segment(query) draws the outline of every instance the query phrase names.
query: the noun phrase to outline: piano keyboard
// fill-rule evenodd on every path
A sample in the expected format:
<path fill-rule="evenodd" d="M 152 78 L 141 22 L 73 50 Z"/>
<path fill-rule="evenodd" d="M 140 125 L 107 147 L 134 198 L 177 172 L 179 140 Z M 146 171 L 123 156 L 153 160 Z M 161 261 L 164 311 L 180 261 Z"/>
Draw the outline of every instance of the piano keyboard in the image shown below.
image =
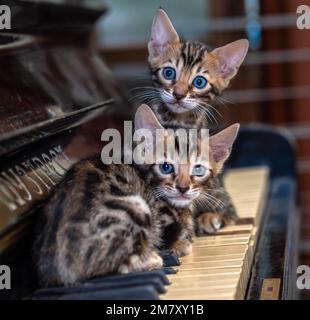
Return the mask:
<path fill-rule="evenodd" d="M 181 263 L 176 274 L 167 275 L 171 283 L 167 288 L 167 292 L 161 296 L 161 299 L 210 299 L 214 300 L 219 299 L 244 299 L 249 278 L 257 239 L 262 218 L 262 214 L 267 193 L 268 172 L 268 168 L 264 167 L 255 167 L 251 168 L 234 169 L 229 171 L 225 177 L 224 183 L 231 197 L 240 218 L 236 225 L 223 228 L 216 235 L 212 236 L 198 237 L 194 238 L 193 251 L 190 255 L 180 258 Z"/>
<path fill-rule="evenodd" d="M 165 267 L 161 269 L 149 271 L 95 278 L 76 286 L 67 288 L 62 287 L 38 289 L 33 295 L 31 299 L 80 299 L 120 300 L 137 299 L 176 299 L 244 299 L 249 278 L 251 266 L 254 254 L 256 241 L 267 191 L 268 170 L 264 167 L 254 167 L 256 168 L 237 169 L 229 170 L 225 178 L 225 183 L 239 214 L 240 220 L 237 225 L 225 227 L 215 235 L 195 238 L 194 241 L 192 254 L 179 259 L 174 255 L 163 255 Z"/>

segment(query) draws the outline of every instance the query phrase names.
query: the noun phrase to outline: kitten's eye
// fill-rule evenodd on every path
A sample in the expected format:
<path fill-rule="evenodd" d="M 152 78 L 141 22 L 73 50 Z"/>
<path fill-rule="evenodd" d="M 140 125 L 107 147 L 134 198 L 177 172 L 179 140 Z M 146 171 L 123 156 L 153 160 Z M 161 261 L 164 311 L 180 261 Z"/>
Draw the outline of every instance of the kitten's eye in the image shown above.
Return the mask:
<path fill-rule="evenodd" d="M 168 80 L 174 80 L 176 76 L 176 72 L 174 68 L 170 67 L 165 67 L 163 70 L 163 77 Z"/>
<path fill-rule="evenodd" d="M 206 172 L 206 168 L 204 166 L 200 165 L 195 165 L 197 166 L 194 166 L 192 173 L 192 175 L 197 176 L 204 176 Z"/>
<path fill-rule="evenodd" d="M 160 165 L 159 164 L 160 171 L 164 174 L 169 174 L 174 172 L 174 166 L 171 164 L 164 162 L 166 163 L 164 163 Z"/>
<path fill-rule="evenodd" d="M 203 89 L 207 84 L 207 80 L 202 76 L 199 76 L 195 77 L 192 83 L 193 85 L 194 86 L 199 89 Z"/>

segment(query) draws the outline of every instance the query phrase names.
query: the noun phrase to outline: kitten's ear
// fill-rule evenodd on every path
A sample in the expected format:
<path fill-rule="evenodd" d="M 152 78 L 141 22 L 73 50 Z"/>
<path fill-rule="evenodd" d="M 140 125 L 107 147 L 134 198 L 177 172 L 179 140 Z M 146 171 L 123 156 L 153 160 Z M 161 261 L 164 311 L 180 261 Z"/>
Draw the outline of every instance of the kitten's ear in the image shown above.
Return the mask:
<path fill-rule="evenodd" d="M 150 58 L 155 58 L 163 53 L 168 45 L 179 41 L 179 37 L 170 20 L 167 14 L 162 9 L 158 9 L 153 21 L 150 41 L 149 41 L 148 45 L 149 55 Z"/>
<path fill-rule="evenodd" d="M 156 133 L 156 129 L 163 129 L 163 127 L 160 123 L 155 115 L 149 106 L 145 104 L 142 104 L 137 110 L 135 116 L 135 130 L 142 129 L 146 129 L 151 131 L 154 138 Z"/>
<path fill-rule="evenodd" d="M 225 162 L 228 158 L 231 152 L 232 146 L 237 136 L 240 125 L 236 123 L 223 130 L 216 134 L 210 137 L 209 142 L 209 148 L 212 159 L 215 164 L 217 173 L 220 172 Z"/>
<path fill-rule="evenodd" d="M 247 39 L 242 39 L 235 41 L 226 45 L 222 47 L 217 48 L 211 52 L 219 59 L 221 77 L 226 80 L 232 79 L 236 74 L 246 55 L 249 47 L 249 43 Z"/>

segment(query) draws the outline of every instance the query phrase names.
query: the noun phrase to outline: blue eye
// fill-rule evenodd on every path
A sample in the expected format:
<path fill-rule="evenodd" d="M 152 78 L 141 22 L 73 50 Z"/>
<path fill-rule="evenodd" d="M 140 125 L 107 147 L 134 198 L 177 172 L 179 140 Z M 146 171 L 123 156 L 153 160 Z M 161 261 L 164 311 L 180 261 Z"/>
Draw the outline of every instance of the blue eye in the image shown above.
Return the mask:
<path fill-rule="evenodd" d="M 193 85 L 194 86 L 199 89 L 203 89 L 207 84 L 207 80 L 203 77 L 202 76 L 198 76 L 196 77 L 195 77 L 192 83 Z"/>
<path fill-rule="evenodd" d="M 174 68 L 170 67 L 165 67 L 163 70 L 163 77 L 168 80 L 174 80 L 176 76 L 176 72 Z"/>
<path fill-rule="evenodd" d="M 166 163 L 164 163 L 159 166 L 160 170 L 163 174 L 169 174 L 174 172 L 174 166 L 171 164 L 164 162 Z"/>
<path fill-rule="evenodd" d="M 200 165 L 195 165 L 197 166 L 194 166 L 193 170 L 192 175 L 197 176 L 204 176 L 206 172 L 206 168 L 204 166 Z"/>

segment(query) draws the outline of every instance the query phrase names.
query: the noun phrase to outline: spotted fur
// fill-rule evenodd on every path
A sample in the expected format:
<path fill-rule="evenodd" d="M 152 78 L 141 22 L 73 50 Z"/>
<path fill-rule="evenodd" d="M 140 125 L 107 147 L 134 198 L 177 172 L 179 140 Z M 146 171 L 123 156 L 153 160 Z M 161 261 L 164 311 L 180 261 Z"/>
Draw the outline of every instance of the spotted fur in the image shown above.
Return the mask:
<path fill-rule="evenodd" d="M 162 266 L 162 260 L 158 253 L 159 249 L 169 250 L 181 256 L 190 253 L 192 235 L 194 231 L 192 206 L 209 201 L 211 205 L 220 207 L 221 203 L 214 200 L 207 193 L 210 187 L 215 194 L 219 186 L 212 185 L 228 156 L 239 126 L 233 125 L 210 139 L 210 161 L 206 164 L 202 150 L 194 158 L 189 147 L 188 152 L 189 162 L 181 165 L 176 162 L 174 174 L 164 175 L 158 169 L 160 164 L 156 163 L 137 165 L 114 164 L 104 165 L 99 158 L 87 159 L 76 164 L 68 172 L 40 213 L 36 231 L 36 239 L 34 247 L 34 255 L 41 284 L 50 286 L 59 285 L 73 285 L 83 280 L 98 276 L 157 268 Z M 136 128 L 157 129 L 163 129 L 150 109 L 144 105 L 139 108 L 136 117 Z M 205 175 L 198 177 L 192 177 L 192 166 L 198 163 L 206 167 Z"/>

